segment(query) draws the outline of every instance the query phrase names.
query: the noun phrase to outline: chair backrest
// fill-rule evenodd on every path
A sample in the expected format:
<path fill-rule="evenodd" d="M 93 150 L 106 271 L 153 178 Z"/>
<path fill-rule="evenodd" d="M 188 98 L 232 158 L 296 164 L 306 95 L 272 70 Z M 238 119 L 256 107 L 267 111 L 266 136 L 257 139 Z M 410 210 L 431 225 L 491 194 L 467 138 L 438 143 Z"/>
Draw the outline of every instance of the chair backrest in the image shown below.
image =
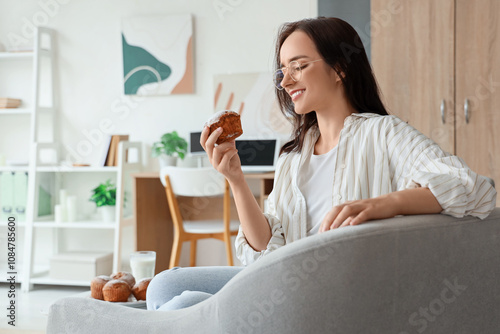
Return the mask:
<path fill-rule="evenodd" d="M 223 206 L 222 217 L 224 224 L 224 230 L 229 234 L 230 226 L 230 194 L 229 185 L 224 176 L 216 171 L 213 167 L 195 168 L 185 168 L 172 166 L 162 167 L 160 174 L 160 179 L 165 188 L 167 199 L 175 230 L 175 233 L 184 233 L 183 220 L 176 196 L 204 197 L 209 196 L 218 196 L 223 195 Z"/>
<path fill-rule="evenodd" d="M 225 177 L 212 167 L 194 168 L 185 168 L 172 166 L 162 167 L 160 174 L 160 179 L 165 187 L 165 176 L 168 174 L 172 188 L 175 195 L 195 197 L 216 196 L 224 195 L 225 189 Z"/>

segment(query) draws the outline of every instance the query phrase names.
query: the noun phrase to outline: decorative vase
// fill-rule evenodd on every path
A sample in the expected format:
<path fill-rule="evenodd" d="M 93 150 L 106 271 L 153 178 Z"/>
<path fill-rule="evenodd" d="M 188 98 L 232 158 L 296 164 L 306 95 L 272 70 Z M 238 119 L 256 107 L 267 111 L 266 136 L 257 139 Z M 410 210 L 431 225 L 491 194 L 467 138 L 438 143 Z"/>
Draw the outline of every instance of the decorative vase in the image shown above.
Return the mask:
<path fill-rule="evenodd" d="M 167 166 L 176 166 L 176 163 L 177 157 L 173 156 L 161 155 L 159 158 L 160 169 Z"/>
<path fill-rule="evenodd" d="M 101 212 L 103 222 L 108 223 L 114 222 L 115 220 L 115 211 L 116 207 L 115 206 L 103 205 L 105 206 L 101 206 L 99 209 Z"/>

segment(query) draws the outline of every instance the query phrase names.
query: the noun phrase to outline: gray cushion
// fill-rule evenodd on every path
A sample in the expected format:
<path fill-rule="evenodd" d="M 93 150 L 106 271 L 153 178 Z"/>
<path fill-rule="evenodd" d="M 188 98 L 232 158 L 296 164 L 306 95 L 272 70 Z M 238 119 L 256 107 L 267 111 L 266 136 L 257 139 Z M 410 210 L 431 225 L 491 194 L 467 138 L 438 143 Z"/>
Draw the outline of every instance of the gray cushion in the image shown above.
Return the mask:
<path fill-rule="evenodd" d="M 470 217 L 459 219 L 443 215 L 426 215 L 399 217 L 375 221 L 352 227 L 347 227 L 303 239 L 280 249 L 263 258 L 242 271 L 217 294 L 200 304 L 178 311 L 158 312 L 138 310 L 91 299 L 70 298 L 62 299 L 51 307 L 47 329 L 47 333 L 280 333 L 443 333 L 497 333 L 500 326 L 500 208 L 496 208 L 485 221 Z"/>

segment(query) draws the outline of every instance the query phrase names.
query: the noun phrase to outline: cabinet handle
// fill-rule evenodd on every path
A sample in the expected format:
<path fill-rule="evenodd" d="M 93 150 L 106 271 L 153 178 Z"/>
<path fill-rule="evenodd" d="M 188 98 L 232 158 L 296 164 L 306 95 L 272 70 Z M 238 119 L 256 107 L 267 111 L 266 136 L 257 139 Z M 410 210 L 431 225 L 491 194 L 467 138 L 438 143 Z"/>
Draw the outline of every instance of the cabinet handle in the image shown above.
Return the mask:
<path fill-rule="evenodd" d="M 445 124 L 445 100 L 443 99 L 440 106 L 441 116 L 442 124 Z"/>
<path fill-rule="evenodd" d="M 467 125 L 469 122 L 469 99 L 467 98 L 465 100 L 464 107 L 465 119 Z"/>

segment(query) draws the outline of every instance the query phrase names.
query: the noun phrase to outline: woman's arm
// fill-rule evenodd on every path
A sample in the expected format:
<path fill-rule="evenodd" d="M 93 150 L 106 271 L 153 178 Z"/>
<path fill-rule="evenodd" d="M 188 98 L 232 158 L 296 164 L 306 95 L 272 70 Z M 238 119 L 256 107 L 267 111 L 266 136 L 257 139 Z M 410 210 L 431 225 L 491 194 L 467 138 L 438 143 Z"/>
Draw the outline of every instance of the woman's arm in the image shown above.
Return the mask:
<path fill-rule="evenodd" d="M 346 202 L 331 209 L 325 217 L 319 229 L 319 233 L 335 228 L 350 225 L 357 225 L 369 220 L 389 218 L 399 215 L 428 214 L 439 213 L 443 210 L 439 203 L 429 189 L 420 187 L 418 188 L 401 190 L 377 197 L 369 199 Z"/>
<path fill-rule="evenodd" d="M 258 251 L 265 250 L 271 238 L 271 230 L 267 220 L 263 214 L 253 194 L 249 188 L 247 183 L 243 177 L 241 180 L 229 181 L 233 194 L 238 213 L 239 219 L 244 233 L 248 243 L 254 250 Z"/>
<path fill-rule="evenodd" d="M 459 218 L 468 215 L 485 219 L 495 206 L 496 198 L 496 190 L 484 177 L 471 170 L 462 159 L 442 150 L 436 143 L 405 122 L 394 116 L 387 116 L 383 118 L 387 124 L 385 130 L 387 151 L 390 158 L 389 167 L 391 178 L 397 185 L 397 190 L 419 187 L 428 188 L 443 208 L 441 213 Z"/>
<path fill-rule="evenodd" d="M 232 190 L 241 225 L 248 243 L 254 250 L 259 251 L 266 249 L 268 243 L 271 238 L 271 229 L 256 200 L 249 188 L 241 169 L 241 163 L 235 145 L 235 141 L 227 142 L 215 146 L 215 142 L 221 133 L 221 127 L 209 135 L 208 127 L 205 127 L 201 133 L 200 143 L 206 152 L 213 167 L 226 177 Z"/>

